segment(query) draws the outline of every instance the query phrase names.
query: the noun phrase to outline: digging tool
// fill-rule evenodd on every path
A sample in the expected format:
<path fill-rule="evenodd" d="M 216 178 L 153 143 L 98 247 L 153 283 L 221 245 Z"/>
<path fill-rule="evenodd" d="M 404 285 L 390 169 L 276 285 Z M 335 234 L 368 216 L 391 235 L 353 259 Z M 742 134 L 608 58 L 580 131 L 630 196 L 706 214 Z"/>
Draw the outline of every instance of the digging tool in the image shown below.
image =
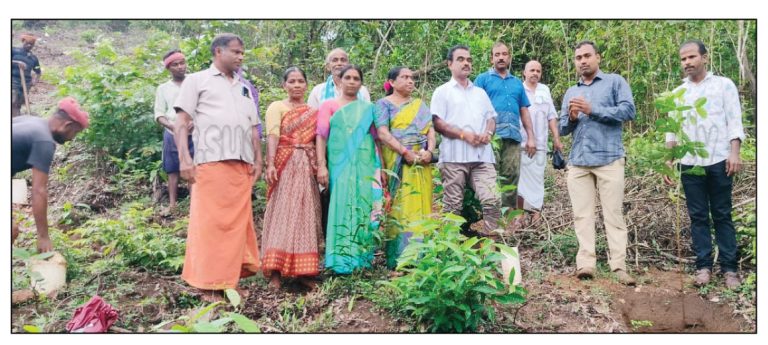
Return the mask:
<path fill-rule="evenodd" d="M 17 64 L 18 67 L 20 72 L 22 88 L 23 89 L 24 97 L 25 102 L 28 114 L 32 115 L 31 114 L 31 112 L 29 102 L 29 97 L 26 85 L 25 77 L 24 72 L 21 66 L 22 65 Z"/>

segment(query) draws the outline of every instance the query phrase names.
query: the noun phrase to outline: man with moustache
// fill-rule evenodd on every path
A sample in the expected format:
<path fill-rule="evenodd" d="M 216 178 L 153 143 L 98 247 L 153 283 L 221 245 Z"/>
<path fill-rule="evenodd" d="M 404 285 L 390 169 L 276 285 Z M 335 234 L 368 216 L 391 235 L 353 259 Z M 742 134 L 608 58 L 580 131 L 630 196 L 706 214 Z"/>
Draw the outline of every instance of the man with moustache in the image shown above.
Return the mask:
<path fill-rule="evenodd" d="M 450 81 L 440 86 L 434 91 L 431 102 L 431 109 L 435 130 L 443 136 L 439 150 L 439 166 L 442 177 L 444 192 L 443 197 L 444 211 L 456 214 L 461 214 L 465 186 L 468 182 L 482 205 L 484 230 L 479 234 L 486 236 L 495 236 L 500 216 L 501 202 L 496 187 L 496 171 L 494 166 L 495 160 L 490 142 L 496 126 L 496 113 L 490 100 L 484 91 L 468 80 L 472 70 L 472 60 L 468 46 L 456 45 L 449 50 L 446 61 L 452 76 Z"/>
<path fill-rule="evenodd" d="M 684 89 L 685 104 L 694 104 L 700 97 L 706 97 L 704 108 L 707 113 L 706 117 L 701 117 L 696 110 L 688 110 L 683 125 L 683 130 L 690 140 L 702 142 L 708 154 L 706 157 L 687 155 L 681 159 L 682 180 L 691 226 L 692 247 L 696 255 L 696 270 L 694 281 L 697 286 L 704 286 L 710 282 L 713 264 L 711 227 L 709 223 L 710 214 L 714 227 L 715 238 L 719 252 L 718 259 L 727 289 L 737 289 L 740 285 L 740 279 L 738 275 L 738 253 L 735 230 L 732 220 L 732 201 L 733 175 L 741 171 L 740 146 L 745 137 L 741 119 L 742 115 L 738 90 L 732 80 L 706 71 L 709 58 L 705 45 L 699 40 L 688 40 L 681 45 L 679 51 L 681 62 L 686 78 L 673 92 Z M 666 138 L 667 147 L 671 148 L 677 145 L 677 139 L 675 133 L 667 133 Z M 697 175 L 685 173 L 696 165 L 704 168 L 706 175 Z M 669 184 L 674 184 L 669 177 L 664 176 L 664 180 Z"/>
<path fill-rule="evenodd" d="M 499 42 L 493 46 L 491 53 L 491 61 L 493 65 L 488 71 L 479 75 L 475 80 L 475 85 L 485 91 L 490 99 L 498 116 L 496 120 L 496 133 L 501 139 L 501 146 L 499 154 L 499 174 L 502 178 L 502 186 L 511 185 L 518 186 L 520 174 L 520 151 L 522 139 L 520 128 L 521 121 L 528 138 L 525 142 L 524 150 L 528 157 L 533 157 L 536 151 L 533 129 L 528 108 L 530 104 L 521 81 L 509 72 L 510 58 L 509 48 L 503 43 Z M 502 207 L 507 207 L 511 210 L 523 208 L 522 200 L 518 200 L 517 188 L 502 193 Z M 521 227 L 520 217 L 513 224 L 513 229 Z"/>
<path fill-rule="evenodd" d="M 177 119 L 174 125 L 176 142 L 179 152 L 181 177 L 192 183 L 189 224 L 184 265 L 181 276 L 188 284 L 204 291 L 203 298 L 208 301 L 222 300 L 221 290 L 238 288 L 239 279 L 260 271 L 259 255 L 253 216 L 251 194 L 253 184 L 260 178 L 263 165 L 257 126 L 260 122 L 252 93 L 235 72 L 241 67 L 244 55 L 243 40 L 238 36 L 229 33 L 216 36 L 211 45 L 213 61 L 211 68 L 186 76 L 174 105 L 177 112 Z M 194 161 L 189 151 L 188 140 L 190 123 L 194 123 L 193 137 L 195 149 Z"/>
<path fill-rule="evenodd" d="M 560 122 L 560 135 L 572 134 L 573 142 L 569 160 L 567 183 L 574 215 L 574 226 L 579 247 L 576 259 L 578 279 L 590 279 L 594 277 L 596 266 L 595 239 L 595 198 L 599 191 L 609 251 L 608 259 L 611 270 L 622 284 L 635 285 L 636 281 L 626 271 L 627 228 L 623 215 L 625 151 L 622 142 L 622 124 L 635 119 L 635 108 L 630 87 L 624 78 L 617 74 L 604 73 L 600 69 L 601 56 L 595 43 L 591 41 L 581 41 L 575 47 L 574 64 L 580 75 L 579 81 L 568 89 L 563 99 Z"/>

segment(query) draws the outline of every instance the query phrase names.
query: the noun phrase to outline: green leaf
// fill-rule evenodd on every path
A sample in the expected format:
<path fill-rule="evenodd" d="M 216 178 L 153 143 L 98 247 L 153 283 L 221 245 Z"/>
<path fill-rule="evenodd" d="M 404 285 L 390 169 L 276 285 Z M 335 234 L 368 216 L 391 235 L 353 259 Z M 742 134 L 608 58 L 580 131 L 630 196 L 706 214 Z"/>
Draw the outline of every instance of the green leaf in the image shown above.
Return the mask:
<path fill-rule="evenodd" d="M 221 329 L 222 328 L 227 324 L 233 321 L 233 319 L 229 317 L 225 317 L 221 318 L 211 322 L 211 325 Z"/>
<path fill-rule="evenodd" d="M 448 242 L 447 241 L 442 243 L 443 244 L 447 247 L 454 251 L 456 255 L 460 256 L 462 255 L 462 251 L 459 247 L 459 246 L 454 243 Z"/>
<path fill-rule="evenodd" d="M 706 97 L 700 97 L 695 101 L 693 106 L 697 108 L 701 107 L 705 105 L 707 101 Z"/>
<path fill-rule="evenodd" d="M 42 333 L 42 331 L 39 327 L 32 325 L 24 325 L 23 328 L 27 333 Z"/>
<path fill-rule="evenodd" d="M 517 253 L 513 248 L 503 244 L 499 243 L 494 243 L 493 245 L 494 247 L 499 249 L 502 253 L 509 255 L 513 257 L 518 257 Z"/>
<path fill-rule="evenodd" d="M 506 184 L 508 185 L 503 185 L 499 190 L 499 192 L 503 193 L 515 191 L 517 188 L 517 186 L 513 184 Z"/>
<path fill-rule="evenodd" d="M 481 260 L 481 259 L 476 256 L 472 255 L 468 255 L 466 258 L 471 261 L 476 265 L 480 265 L 482 261 Z"/>
<path fill-rule="evenodd" d="M 190 322 L 194 322 L 205 315 L 210 312 L 216 307 L 225 303 L 221 301 L 217 301 L 203 308 L 196 314 L 190 319 Z"/>
<path fill-rule="evenodd" d="M 520 295 L 515 293 L 514 293 L 509 294 L 496 296 L 493 298 L 498 302 L 504 304 L 517 304 L 526 302 L 524 297 Z"/>
<path fill-rule="evenodd" d="M 243 332 L 250 333 L 261 333 L 260 327 L 252 320 L 243 315 L 236 313 L 228 313 L 228 316 L 232 318 L 237 325 Z"/>
<path fill-rule="evenodd" d="M 444 219 L 451 222 L 458 224 L 462 224 L 466 221 L 465 218 L 461 217 L 461 216 L 450 213 L 448 213 L 444 215 Z"/>
<path fill-rule="evenodd" d="M 465 251 L 470 249 L 471 248 L 477 243 L 481 240 L 477 237 L 472 237 L 468 239 L 462 244 L 461 249 Z"/>
<path fill-rule="evenodd" d="M 493 252 L 485 256 L 486 261 L 495 262 L 499 262 L 507 258 L 506 257 L 506 256 L 498 252 Z"/>
<path fill-rule="evenodd" d="M 485 294 L 489 294 L 494 295 L 498 292 L 497 289 L 494 288 L 488 285 L 482 285 L 475 287 L 471 290 Z"/>
<path fill-rule="evenodd" d="M 709 115 L 704 107 L 696 107 L 696 110 L 699 116 L 704 119 Z"/>
<path fill-rule="evenodd" d="M 473 272 L 473 270 L 465 270 L 465 271 L 459 279 L 457 283 L 457 285 L 462 286 L 469 277 Z"/>
<path fill-rule="evenodd" d="M 183 325 L 176 324 L 171 327 L 171 330 L 180 332 L 185 333 L 190 333 L 193 331 L 190 328 Z"/>
<path fill-rule="evenodd" d="M 233 307 L 237 308 L 240 304 L 241 302 L 241 298 L 239 293 L 234 289 L 229 288 L 231 289 L 225 289 L 225 294 L 227 298 L 227 299 Z"/>
<path fill-rule="evenodd" d="M 449 267 L 442 271 L 441 273 L 444 274 L 458 272 L 465 270 L 467 268 L 464 266 L 459 265 L 456 265 Z"/>
<path fill-rule="evenodd" d="M 32 256 L 32 252 L 22 248 L 13 248 L 12 251 L 12 257 L 14 257 L 23 260 L 27 260 Z"/>
<path fill-rule="evenodd" d="M 167 321 L 161 322 L 160 324 L 156 325 L 151 328 L 154 331 L 156 331 L 168 324 L 172 322 L 174 322 L 174 320 L 169 320 Z"/>
<path fill-rule="evenodd" d="M 432 300 L 432 297 L 428 296 L 422 296 L 424 297 L 410 298 L 409 297 L 408 302 L 415 304 L 423 304 Z"/>
<path fill-rule="evenodd" d="M 200 323 L 195 323 L 192 328 L 195 332 L 200 333 L 221 333 L 222 331 L 221 327 L 217 327 L 217 326 L 211 323 L 207 322 L 198 322 Z"/>
<path fill-rule="evenodd" d="M 683 174 L 687 174 L 695 176 L 705 176 L 706 174 L 706 172 L 704 168 L 700 166 L 695 166 L 690 169 L 683 172 Z"/>

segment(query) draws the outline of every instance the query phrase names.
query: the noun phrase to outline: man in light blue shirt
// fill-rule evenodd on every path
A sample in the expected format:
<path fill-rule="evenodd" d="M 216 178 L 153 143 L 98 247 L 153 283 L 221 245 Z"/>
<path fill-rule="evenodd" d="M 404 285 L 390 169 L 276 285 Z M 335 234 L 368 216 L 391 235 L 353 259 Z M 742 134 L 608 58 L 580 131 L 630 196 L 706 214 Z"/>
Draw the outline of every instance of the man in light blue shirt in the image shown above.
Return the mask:
<path fill-rule="evenodd" d="M 627 228 L 622 212 L 624 192 L 624 150 L 622 142 L 622 122 L 635 120 L 635 108 L 630 87 L 624 78 L 616 74 L 603 73 L 599 67 L 601 57 L 595 42 L 583 41 L 576 45 L 574 63 L 580 75 L 579 81 L 568 89 L 563 99 L 560 122 L 560 136 L 572 134 L 573 139 L 567 179 L 567 183 L 574 214 L 574 226 L 579 246 L 576 261 L 578 279 L 590 279 L 594 277 L 596 264 L 595 241 L 595 197 L 599 190 L 609 250 L 609 265 L 622 284 L 634 286 L 635 280 L 626 271 Z"/>
<path fill-rule="evenodd" d="M 488 71 L 479 75 L 475 80 L 475 85 L 485 91 L 490 99 L 498 116 L 496 120 L 496 133 L 501 139 L 501 146 L 499 154 L 499 173 L 503 185 L 518 185 L 520 173 L 520 152 L 522 136 L 520 129 L 521 121 L 528 138 L 525 144 L 525 150 L 529 158 L 534 156 L 536 149 L 532 124 L 528 109 L 530 104 L 521 81 L 509 72 L 510 58 L 509 49 L 504 43 L 498 42 L 493 47 L 491 53 L 491 61 L 493 65 Z M 517 189 L 502 193 L 502 206 L 510 209 L 523 208 L 523 200 L 517 197 Z"/>

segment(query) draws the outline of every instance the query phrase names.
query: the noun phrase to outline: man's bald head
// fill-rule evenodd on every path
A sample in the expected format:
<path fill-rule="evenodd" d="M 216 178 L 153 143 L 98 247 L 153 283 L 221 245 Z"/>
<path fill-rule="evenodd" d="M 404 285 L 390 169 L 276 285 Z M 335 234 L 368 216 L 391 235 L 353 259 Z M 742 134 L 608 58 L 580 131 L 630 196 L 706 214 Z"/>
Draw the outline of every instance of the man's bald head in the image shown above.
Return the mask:
<path fill-rule="evenodd" d="M 527 83 L 534 85 L 540 81 L 542 73 L 542 67 L 541 63 L 536 60 L 529 60 L 525 65 L 523 73 L 524 79 Z"/>

